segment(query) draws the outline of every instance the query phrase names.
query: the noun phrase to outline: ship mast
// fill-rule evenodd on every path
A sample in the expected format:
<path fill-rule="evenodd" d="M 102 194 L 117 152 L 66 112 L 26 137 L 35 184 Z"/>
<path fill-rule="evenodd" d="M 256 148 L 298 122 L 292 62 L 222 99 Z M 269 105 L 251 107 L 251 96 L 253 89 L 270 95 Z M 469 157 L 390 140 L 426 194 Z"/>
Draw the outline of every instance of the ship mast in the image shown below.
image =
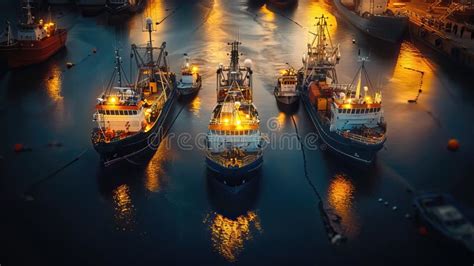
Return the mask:
<path fill-rule="evenodd" d="M 230 63 L 231 71 L 235 71 L 235 72 L 239 71 L 239 52 L 238 47 L 241 43 L 237 41 L 235 41 L 231 43 L 228 44 L 232 46 L 231 53 L 231 61 Z"/>
<path fill-rule="evenodd" d="M 121 57 L 119 55 L 119 51 L 120 50 L 116 49 L 115 50 L 116 65 L 115 68 L 116 69 L 118 76 L 118 86 L 121 87 L 122 87 L 122 80 L 121 61 Z"/>
<path fill-rule="evenodd" d="M 7 39 L 7 45 L 11 45 L 13 42 L 12 37 L 11 26 L 9 21 L 7 21 L 7 27 L 6 31 Z"/>
<path fill-rule="evenodd" d="M 31 10 L 30 0 L 27 0 L 26 3 L 26 7 L 23 8 L 27 10 L 27 17 L 26 24 L 30 25 L 33 24 L 34 24 L 34 19 L 32 15 Z"/>
<path fill-rule="evenodd" d="M 152 64 L 152 66 L 154 62 L 153 53 L 152 36 L 153 27 L 153 23 L 151 18 L 147 18 L 146 21 L 146 30 L 147 30 L 149 35 L 149 39 L 147 47 L 147 52 L 150 56 L 150 61 Z"/>
<path fill-rule="evenodd" d="M 340 56 L 339 47 L 334 47 L 331 40 L 329 32 L 327 20 L 328 18 L 323 15 L 320 17 L 316 17 L 316 33 L 310 32 L 314 37 L 312 42 L 308 44 L 308 51 L 306 57 L 303 58 L 304 64 L 304 82 L 306 85 L 313 80 L 314 76 L 318 74 L 324 73 L 333 80 L 337 82 L 337 77 L 335 69 L 335 66 L 339 61 Z"/>

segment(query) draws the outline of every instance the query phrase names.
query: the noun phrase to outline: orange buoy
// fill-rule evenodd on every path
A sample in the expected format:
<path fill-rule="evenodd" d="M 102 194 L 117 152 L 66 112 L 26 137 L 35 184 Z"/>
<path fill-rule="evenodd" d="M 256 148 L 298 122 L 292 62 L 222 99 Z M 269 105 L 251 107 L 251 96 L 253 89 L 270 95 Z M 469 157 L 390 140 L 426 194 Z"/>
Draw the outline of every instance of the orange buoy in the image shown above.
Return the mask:
<path fill-rule="evenodd" d="M 455 151 L 459 149 L 460 145 L 458 140 L 456 139 L 450 139 L 448 142 L 447 148 L 452 151 Z"/>
<path fill-rule="evenodd" d="M 23 144 L 18 143 L 14 145 L 14 151 L 16 152 L 20 152 L 24 150 L 24 148 Z"/>

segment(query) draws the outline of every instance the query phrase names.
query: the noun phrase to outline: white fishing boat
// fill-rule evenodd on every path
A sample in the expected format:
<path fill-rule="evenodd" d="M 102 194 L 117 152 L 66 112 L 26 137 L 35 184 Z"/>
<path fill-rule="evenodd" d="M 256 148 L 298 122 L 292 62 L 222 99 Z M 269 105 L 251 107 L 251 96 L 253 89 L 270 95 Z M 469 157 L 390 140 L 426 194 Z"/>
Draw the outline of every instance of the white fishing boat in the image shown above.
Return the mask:
<path fill-rule="evenodd" d="M 289 105 L 295 103 L 299 100 L 298 81 L 297 72 L 292 66 L 290 68 L 283 70 L 278 78 L 277 85 L 274 90 L 274 95 L 278 102 Z"/>
<path fill-rule="evenodd" d="M 185 53 L 186 59 L 185 57 L 185 62 L 181 68 L 181 75 L 177 83 L 177 89 L 181 96 L 192 95 L 201 89 L 202 83 L 202 79 L 198 71 L 199 71 L 198 67 L 190 63 L 190 58 Z"/>

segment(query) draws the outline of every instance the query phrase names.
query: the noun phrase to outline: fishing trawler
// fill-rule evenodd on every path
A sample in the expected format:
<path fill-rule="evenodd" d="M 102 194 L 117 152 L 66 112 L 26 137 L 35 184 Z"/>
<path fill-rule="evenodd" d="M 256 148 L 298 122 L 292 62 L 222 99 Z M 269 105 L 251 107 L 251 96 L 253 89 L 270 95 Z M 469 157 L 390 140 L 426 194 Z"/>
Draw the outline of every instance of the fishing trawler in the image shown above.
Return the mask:
<path fill-rule="evenodd" d="M 237 186 L 247 183 L 251 177 L 246 175 L 258 169 L 263 164 L 263 147 L 265 139 L 259 129 L 259 119 L 257 110 L 251 100 L 246 99 L 241 87 L 237 81 L 233 81 L 230 86 L 223 100 L 218 102 L 212 113 L 207 136 L 207 153 L 206 160 L 208 168 L 219 174 L 218 179 L 225 184 L 231 186 Z"/>
<path fill-rule="evenodd" d="M 399 41 L 407 29 L 408 23 L 408 16 L 399 13 L 395 14 L 392 10 L 388 9 L 388 0 L 357 0 L 349 1 L 352 3 L 344 5 L 343 0 L 334 0 L 337 9 L 349 22 L 362 31 L 374 37 L 390 42 L 395 42 Z"/>
<path fill-rule="evenodd" d="M 217 178 L 225 184 L 231 186 L 238 186 L 246 183 L 251 178 L 248 174 L 258 169 L 263 162 L 263 146 L 266 141 L 264 135 L 260 132 L 259 127 L 260 122 L 257 110 L 253 103 L 252 63 L 250 59 L 246 59 L 243 66 L 239 66 L 239 48 L 240 42 L 236 41 L 227 44 L 231 46 L 230 63 L 227 68 L 220 64 L 217 73 L 217 104 L 212 113 L 207 138 L 207 149 L 206 160 L 208 168 L 217 173 Z"/>
<path fill-rule="evenodd" d="M 67 39 L 67 30 L 58 28 L 49 15 L 48 23 L 42 20 L 36 21 L 32 15 L 30 1 L 27 1 L 24 8 L 26 11 L 26 21 L 19 23 L 16 40 L 12 33 L 11 27 L 8 21 L 4 35 L 4 39 L 0 43 L 0 57 L 3 62 L 6 62 L 9 68 L 16 68 L 30 65 L 42 62 L 46 60 L 64 47 Z"/>
<path fill-rule="evenodd" d="M 219 67 L 217 71 L 217 86 L 216 90 L 217 96 L 217 101 L 220 102 L 224 100 L 228 92 L 231 88 L 232 84 L 236 83 L 241 91 L 243 96 L 246 100 L 251 101 L 253 96 L 252 93 L 252 77 L 253 73 L 252 68 L 252 61 L 249 59 L 244 60 L 244 66 L 240 66 L 239 61 L 239 55 L 240 57 L 239 48 L 240 42 L 236 41 L 227 44 L 231 47 L 230 58 L 230 62 L 229 66 L 224 66 L 223 64 L 219 64 Z"/>
<path fill-rule="evenodd" d="M 191 95 L 197 92 L 201 88 L 202 84 L 201 77 L 198 72 L 198 67 L 191 65 L 189 57 L 185 54 L 186 57 L 184 65 L 181 68 L 181 77 L 177 84 L 177 89 L 181 96 Z"/>
<path fill-rule="evenodd" d="M 292 66 L 290 68 L 283 70 L 280 75 L 278 79 L 277 85 L 274 90 L 274 95 L 278 102 L 289 105 L 295 103 L 299 100 L 299 92 L 297 89 L 298 81 L 297 72 Z"/>
<path fill-rule="evenodd" d="M 383 114 L 381 93 L 369 94 L 369 88 L 373 90 L 365 65 L 366 58 L 361 58 L 361 65 L 352 84 L 338 84 L 335 66 L 338 62 L 337 57 L 338 51 L 330 44 L 325 41 L 331 39 L 326 34 L 327 21 L 324 17 L 318 18 L 318 28 L 313 45 L 308 45 L 308 56 L 305 60 L 306 63 L 301 73 L 302 83 L 302 99 L 307 111 L 319 134 L 320 138 L 330 150 L 347 158 L 366 164 L 372 163 L 377 152 L 382 148 L 385 141 L 386 125 Z M 364 87 L 364 94 L 361 93 L 362 76 L 368 84 Z M 357 78 L 357 84 L 353 83 Z"/>
<path fill-rule="evenodd" d="M 170 72 L 166 58 L 166 45 L 165 41 L 160 47 L 153 47 L 151 35 L 153 26 L 152 19 L 147 19 L 146 23 L 149 36 L 148 44 L 144 47 L 132 44 L 132 52 L 138 67 L 138 75 L 134 86 L 122 86 L 122 70 L 120 56 L 116 55 L 116 65 L 112 79 L 118 78 L 118 86 L 109 85 L 106 91 L 99 97 L 94 118 L 97 124 L 92 133 L 92 142 L 95 149 L 101 156 L 106 166 L 125 159 L 130 160 L 131 157 L 147 150 L 156 150 L 168 129 L 167 117 L 177 98 L 174 73 Z M 159 50 L 158 57 L 155 61 L 154 50 Z"/>

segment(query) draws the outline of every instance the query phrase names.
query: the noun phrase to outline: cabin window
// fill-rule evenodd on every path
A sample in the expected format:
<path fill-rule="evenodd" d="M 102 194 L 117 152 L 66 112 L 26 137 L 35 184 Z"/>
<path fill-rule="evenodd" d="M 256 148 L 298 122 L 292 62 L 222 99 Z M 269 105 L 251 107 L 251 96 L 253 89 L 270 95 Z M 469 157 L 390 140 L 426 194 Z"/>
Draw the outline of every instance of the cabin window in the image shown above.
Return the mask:
<path fill-rule="evenodd" d="M 356 114 L 359 114 L 360 113 L 360 109 L 356 109 Z"/>
<path fill-rule="evenodd" d="M 369 110 L 368 109 L 364 109 L 364 112 L 367 114 Z"/>
<path fill-rule="evenodd" d="M 124 115 L 123 111 L 121 109 L 119 112 L 119 115 Z"/>
<path fill-rule="evenodd" d="M 137 111 L 135 109 L 133 112 L 134 115 L 137 115 Z"/>
<path fill-rule="evenodd" d="M 380 107 L 379 109 L 378 107 L 376 112 L 380 112 Z"/>

